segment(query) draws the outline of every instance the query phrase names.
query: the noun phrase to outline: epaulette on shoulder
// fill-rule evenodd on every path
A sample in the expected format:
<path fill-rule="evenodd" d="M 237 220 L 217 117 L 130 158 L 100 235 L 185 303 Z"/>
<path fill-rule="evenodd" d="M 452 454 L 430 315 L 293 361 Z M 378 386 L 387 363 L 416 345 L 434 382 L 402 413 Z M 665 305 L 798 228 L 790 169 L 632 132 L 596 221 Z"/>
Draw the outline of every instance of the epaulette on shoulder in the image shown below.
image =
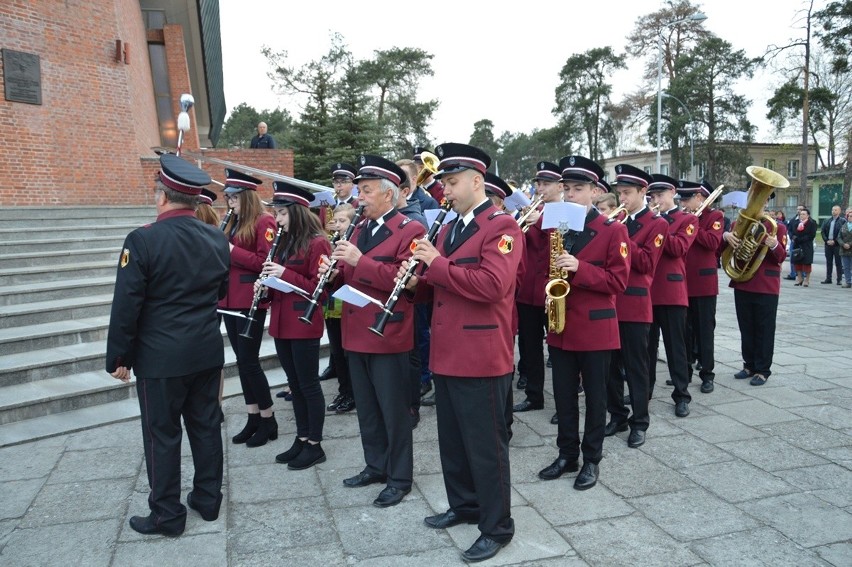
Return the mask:
<path fill-rule="evenodd" d="M 605 222 L 605 226 L 608 226 L 613 224 L 614 223 L 618 222 L 617 219 L 607 219 Z"/>
<path fill-rule="evenodd" d="M 412 219 L 409 217 L 405 217 L 403 221 L 400 223 L 399 228 L 402 228 L 406 226 Z"/>
<path fill-rule="evenodd" d="M 498 210 L 489 215 L 488 220 L 491 220 L 501 215 L 508 215 L 508 213 L 504 211 L 500 210 Z"/>
<path fill-rule="evenodd" d="M 141 228 L 149 228 L 151 227 L 153 223 L 148 223 L 142 226 L 144 227 Z"/>

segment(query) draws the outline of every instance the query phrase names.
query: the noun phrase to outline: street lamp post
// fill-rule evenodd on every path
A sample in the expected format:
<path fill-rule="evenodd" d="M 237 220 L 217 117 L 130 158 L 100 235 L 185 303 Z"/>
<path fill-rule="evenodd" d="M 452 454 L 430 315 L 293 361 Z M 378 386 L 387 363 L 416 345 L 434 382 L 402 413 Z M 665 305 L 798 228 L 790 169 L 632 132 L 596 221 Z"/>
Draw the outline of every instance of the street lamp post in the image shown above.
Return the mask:
<path fill-rule="evenodd" d="M 658 36 L 657 48 L 658 46 L 658 70 L 657 93 L 657 126 L 656 169 L 657 173 L 661 173 L 661 151 L 662 137 L 661 132 L 662 86 L 663 50 L 662 33 L 665 28 L 681 23 L 689 21 L 702 22 L 708 18 L 704 13 L 699 12 L 685 18 L 664 24 L 663 25 Z"/>
<path fill-rule="evenodd" d="M 668 93 L 663 92 L 661 97 L 668 97 L 678 102 L 689 118 L 690 126 L 690 180 L 694 180 L 694 143 L 695 125 L 691 114 L 685 104 L 678 98 Z"/>

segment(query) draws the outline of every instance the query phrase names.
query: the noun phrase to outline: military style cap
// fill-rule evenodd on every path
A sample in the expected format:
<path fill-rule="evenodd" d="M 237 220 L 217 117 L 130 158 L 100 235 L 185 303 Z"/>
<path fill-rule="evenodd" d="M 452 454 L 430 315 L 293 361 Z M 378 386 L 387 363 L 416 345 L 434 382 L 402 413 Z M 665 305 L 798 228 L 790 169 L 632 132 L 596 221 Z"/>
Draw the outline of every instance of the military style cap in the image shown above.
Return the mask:
<path fill-rule="evenodd" d="M 413 160 L 418 163 L 422 163 L 422 156 L 423 151 L 427 152 L 431 151 L 426 147 L 420 146 L 415 146 L 413 156 Z"/>
<path fill-rule="evenodd" d="M 407 179 L 405 172 L 393 162 L 379 156 L 371 155 L 360 155 L 359 160 L 360 168 L 357 176 L 354 181 L 357 183 L 362 179 L 385 179 L 398 186 Z"/>
<path fill-rule="evenodd" d="M 212 191 L 208 189 L 204 188 L 201 191 L 198 197 L 199 203 L 203 203 L 205 204 L 212 205 L 217 199 L 217 195 Z"/>
<path fill-rule="evenodd" d="M 715 189 L 710 181 L 706 179 L 702 179 L 700 183 L 703 192 L 705 196 L 709 196 Z"/>
<path fill-rule="evenodd" d="M 691 197 L 697 194 L 704 194 L 705 196 L 709 195 L 709 192 L 705 193 L 705 191 L 701 184 L 696 182 L 685 180 L 679 180 L 676 190 L 677 193 L 682 199 Z"/>
<path fill-rule="evenodd" d="M 582 156 L 566 156 L 561 159 L 559 163 L 563 181 L 578 181 L 596 183 L 605 176 L 603 170 L 596 162 Z"/>
<path fill-rule="evenodd" d="M 263 183 L 262 181 L 250 175 L 232 169 L 226 168 L 225 171 L 226 175 L 226 179 L 224 191 L 225 195 L 238 193 L 246 190 L 257 190 L 257 186 Z"/>
<path fill-rule="evenodd" d="M 160 163 L 161 169 L 158 175 L 161 182 L 168 188 L 185 194 L 196 195 L 200 195 L 202 187 L 211 183 L 211 179 L 208 174 L 194 165 L 175 155 L 171 154 L 164 154 L 160 156 Z"/>
<path fill-rule="evenodd" d="M 541 161 L 536 164 L 536 174 L 532 181 L 560 181 L 562 177 L 560 166 L 554 163 L 546 161 Z"/>
<path fill-rule="evenodd" d="M 301 205 L 307 208 L 313 199 L 313 195 L 310 191 L 287 182 L 281 181 L 273 181 L 273 200 L 266 204 L 273 207 L 284 207 L 296 204 Z"/>
<path fill-rule="evenodd" d="M 339 162 L 332 165 L 331 168 L 332 179 L 343 177 L 348 178 L 351 180 L 355 178 L 357 174 L 357 169 L 352 165 L 348 163 L 343 162 Z"/>
<path fill-rule="evenodd" d="M 647 189 L 653 180 L 651 175 L 640 168 L 627 164 L 619 164 L 615 166 L 616 174 L 616 183 L 619 185 L 631 185 Z"/>
<path fill-rule="evenodd" d="M 482 150 L 476 147 L 470 145 L 457 143 L 445 143 L 436 147 L 436 154 L 440 160 L 438 167 L 438 172 L 434 178 L 439 179 L 444 175 L 458 172 L 468 169 L 474 170 L 484 175 L 486 171 L 491 164 L 491 158 Z"/>
<path fill-rule="evenodd" d="M 666 175 L 658 174 L 652 174 L 652 181 L 647 189 L 649 193 L 657 191 L 676 190 L 678 185 L 678 180 L 677 180 Z"/>
<path fill-rule="evenodd" d="M 612 193 L 612 188 L 609 184 L 605 179 L 599 179 L 596 184 L 599 188 L 608 193 Z"/>
<path fill-rule="evenodd" d="M 486 194 L 492 194 L 501 198 L 504 199 L 512 194 L 513 190 L 509 184 L 499 177 L 489 172 L 486 172 L 485 177 L 485 190 Z"/>

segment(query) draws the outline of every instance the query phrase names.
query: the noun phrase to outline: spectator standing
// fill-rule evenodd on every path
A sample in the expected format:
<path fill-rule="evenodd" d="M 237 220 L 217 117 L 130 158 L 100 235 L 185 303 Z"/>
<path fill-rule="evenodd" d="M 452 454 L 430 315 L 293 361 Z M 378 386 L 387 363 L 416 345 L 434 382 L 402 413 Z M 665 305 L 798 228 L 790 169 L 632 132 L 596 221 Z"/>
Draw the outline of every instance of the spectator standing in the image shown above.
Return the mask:
<path fill-rule="evenodd" d="M 839 205 L 832 206 L 832 216 L 824 222 L 821 229 L 821 233 L 823 238 L 826 261 L 826 279 L 821 282 L 823 284 L 832 284 L 833 267 L 837 269 L 837 277 L 836 281 L 837 285 L 841 285 L 842 272 L 840 250 L 836 241 L 841 228 L 846 223 L 841 216 L 841 209 Z"/>
<path fill-rule="evenodd" d="M 277 147 L 274 138 L 267 133 L 268 128 L 266 122 L 260 122 L 257 126 L 257 134 L 251 139 L 250 148 L 255 149 L 276 149 Z"/>

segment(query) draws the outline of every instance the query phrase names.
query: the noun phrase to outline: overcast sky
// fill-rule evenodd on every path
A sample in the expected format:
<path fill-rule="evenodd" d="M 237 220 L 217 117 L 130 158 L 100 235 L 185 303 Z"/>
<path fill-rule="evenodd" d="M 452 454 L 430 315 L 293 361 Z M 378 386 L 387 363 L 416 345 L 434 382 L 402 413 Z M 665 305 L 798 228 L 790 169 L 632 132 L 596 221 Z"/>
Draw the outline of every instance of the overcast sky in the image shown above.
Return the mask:
<path fill-rule="evenodd" d="M 286 50 L 294 67 L 319 58 L 329 51 L 331 32 L 339 32 L 356 59 L 370 58 L 374 51 L 394 47 L 417 47 L 433 54 L 434 77 L 423 79 L 421 100 L 440 99 L 429 130 L 435 144 L 448 141 L 467 142 L 476 121 L 487 118 L 493 121 L 495 137 L 505 131 L 525 132 L 553 126 L 554 92 L 562 66 L 568 57 L 595 47 L 612 46 L 617 53 L 622 53 L 637 18 L 663 7 L 659 0 L 607 0 L 563 2 L 532 0 L 499 3 L 434 0 L 427 2 L 368 0 L 359 3 L 334 0 L 299 2 L 271 0 L 221 0 L 220 9 L 226 103 L 229 111 L 243 101 L 259 110 L 283 107 L 297 118 L 301 110 L 295 100 L 274 94 L 267 72 L 271 69 L 260 51 L 265 44 L 275 51 Z M 797 14 L 805 5 L 804 0 L 707 0 L 700 6 L 708 18 L 702 25 L 751 57 L 762 55 L 767 45 L 803 37 Z M 739 88 L 753 101 L 749 118 L 758 126 L 757 142 L 794 141 L 778 136 L 765 118 L 765 102 L 780 81 L 777 73 L 760 73 Z M 628 69 L 613 75 L 614 101 L 637 88 L 645 60 L 628 59 Z M 817 10 L 826 0 L 815 0 Z"/>

